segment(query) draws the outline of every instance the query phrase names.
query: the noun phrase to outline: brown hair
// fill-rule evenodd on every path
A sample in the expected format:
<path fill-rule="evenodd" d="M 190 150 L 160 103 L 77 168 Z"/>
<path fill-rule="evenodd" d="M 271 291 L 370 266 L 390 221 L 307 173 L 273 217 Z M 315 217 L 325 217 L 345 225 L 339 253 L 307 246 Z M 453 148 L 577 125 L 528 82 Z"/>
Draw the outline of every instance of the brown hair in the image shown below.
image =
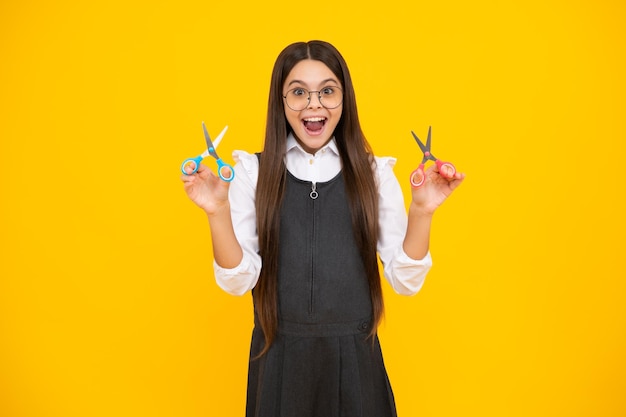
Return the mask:
<path fill-rule="evenodd" d="M 258 282 L 253 292 L 256 312 L 265 337 L 265 346 L 259 357 L 266 353 L 273 341 L 278 327 L 278 300 L 277 287 L 280 214 L 286 179 L 286 168 L 284 160 L 286 151 L 286 139 L 291 129 L 286 119 L 282 92 L 284 81 L 294 66 L 302 60 L 311 59 L 323 62 L 341 82 L 344 94 L 342 115 L 334 133 L 342 163 L 343 174 L 350 203 L 354 234 L 365 268 L 370 290 L 373 319 L 370 336 L 374 336 L 383 314 L 383 300 L 376 251 L 379 232 L 378 223 L 378 194 L 373 169 L 375 163 L 371 149 L 363 133 L 359 122 L 354 90 L 346 62 L 334 46 L 322 41 L 292 43 L 280 53 L 273 68 L 268 106 L 265 143 L 260 164 L 256 196 L 256 208 L 260 253 L 263 263 Z"/>

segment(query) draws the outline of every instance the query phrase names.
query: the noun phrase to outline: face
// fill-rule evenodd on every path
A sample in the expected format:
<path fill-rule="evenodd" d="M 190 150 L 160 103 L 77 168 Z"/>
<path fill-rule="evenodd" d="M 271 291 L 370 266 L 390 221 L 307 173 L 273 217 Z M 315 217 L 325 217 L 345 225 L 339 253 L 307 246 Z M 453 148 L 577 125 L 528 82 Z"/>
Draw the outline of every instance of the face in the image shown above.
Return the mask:
<path fill-rule="evenodd" d="M 307 59 L 301 61 L 295 65 L 287 77 L 283 86 L 283 96 L 288 94 L 308 95 L 307 91 L 316 91 L 310 95 L 310 99 L 307 105 L 301 110 L 292 110 L 284 100 L 285 114 L 297 140 L 306 152 L 313 154 L 329 142 L 342 115 L 343 102 L 335 108 L 328 109 L 321 104 L 328 104 L 333 102 L 332 94 L 343 94 L 341 90 L 336 89 L 342 87 L 340 82 L 331 70 L 321 61 Z M 320 100 L 317 90 L 321 92 L 322 102 Z"/>

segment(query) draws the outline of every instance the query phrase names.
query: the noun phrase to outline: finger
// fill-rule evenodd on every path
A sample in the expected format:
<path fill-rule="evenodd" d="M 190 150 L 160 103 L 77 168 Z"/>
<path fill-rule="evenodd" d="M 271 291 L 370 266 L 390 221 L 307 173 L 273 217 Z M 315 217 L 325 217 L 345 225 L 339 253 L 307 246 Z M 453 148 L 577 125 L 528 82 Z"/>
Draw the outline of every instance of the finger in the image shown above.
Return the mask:
<path fill-rule="evenodd" d="M 444 164 L 439 171 L 441 175 L 447 178 L 453 178 L 455 174 L 455 168 L 448 164 Z"/>
<path fill-rule="evenodd" d="M 449 183 L 456 181 L 461 180 L 464 178 L 465 178 L 465 174 L 457 172 L 450 176 L 449 177 L 441 174 L 440 173 L 438 179 L 442 179 Z"/>
<path fill-rule="evenodd" d="M 229 182 L 234 174 L 234 172 L 227 166 L 223 166 L 220 170 L 221 177 L 222 177 L 225 179 L 221 181 L 228 182 Z"/>
<path fill-rule="evenodd" d="M 196 172 L 197 175 L 201 177 L 199 178 L 205 179 L 212 175 L 213 173 L 207 166 L 203 164 L 199 164 L 198 170 Z"/>
<path fill-rule="evenodd" d="M 410 177 L 410 182 L 413 188 L 417 188 L 421 187 L 424 183 L 426 179 L 427 175 L 427 173 L 425 173 L 421 170 L 414 170 Z"/>
<path fill-rule="evenodd" d="M 462 183 L 465 178 L 465 174 L 457 173 L 454 180 L 450 181 L 449 186 L 451 190 L 453 190 L 457 188 Z"/>
<path fill-rule="evenodd" d="M 193 161 L 188 161 L 183 167 L 184 172 L 188 175 L 191 175 L 196 167 L 196 163 Z"/>
<path fill-rule="evenodd" d="M 184 174 L 180 176 L 181 180 L 185 185 L 193 183 L 195 179 L 195 175 L 184 175 Z"/>

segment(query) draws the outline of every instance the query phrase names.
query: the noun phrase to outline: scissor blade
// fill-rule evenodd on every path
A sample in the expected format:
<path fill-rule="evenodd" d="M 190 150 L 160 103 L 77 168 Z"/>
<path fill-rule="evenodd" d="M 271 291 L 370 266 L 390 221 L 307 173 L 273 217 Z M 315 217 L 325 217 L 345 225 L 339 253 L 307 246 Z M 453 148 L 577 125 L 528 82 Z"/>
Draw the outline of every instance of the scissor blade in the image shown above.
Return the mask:
<path fill-rule="evenodd" d="M 228 128 L 228 126 L 225 127 L 220 133 L 214 142 L 211 140 L 207 130 L 204 122 L 202 122 L 203 129 L 205 137 L 205 140 L 207 144 L 207 148 L 210 152 L 212 150 L 214 151 L 217 147 L 221 141 Z"/>
<path fill-rule="evenodd" d="M 207 150 L 211 151 L 209 150 L 212 148 L 214 148 L 213 142 L 211 140 L 207 130 L 204 122 L 202 122 L 202 125 L 206 143 L 207 145 Z"/>
<path fill-rule="evenodd" d="M 225 126 L 216 139 L 213 143 L 214 149 L 216 149 L 221 141 L 227 130 L 228 130 L 228 126 Z"/>
<path fill-rule="evenodd" d="M 428 151 L 428 147 L 424 145 L 421 141 L 413 131 L 411 131 L 412 134 L 415 140 L 420 148 L 424 153 Z"/>
<path fill-rule="evenodd" d="M 427 135 L 426 150 L 429 151 L 430 151 L 431 145 L 431 127 L 433 126 L 429 126 L 428 137 Z"/>

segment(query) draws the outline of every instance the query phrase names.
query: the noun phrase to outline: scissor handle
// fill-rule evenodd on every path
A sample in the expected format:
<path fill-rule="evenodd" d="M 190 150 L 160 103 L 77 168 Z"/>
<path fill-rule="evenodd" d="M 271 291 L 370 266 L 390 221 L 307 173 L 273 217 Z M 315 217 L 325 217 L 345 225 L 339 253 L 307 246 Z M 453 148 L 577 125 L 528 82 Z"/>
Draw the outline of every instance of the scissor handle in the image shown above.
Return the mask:
<path fill-rule="evenodd" d="M 202 156 L 198 156 L 194 158 L 188 158 L 184 160 L 181 166 L 181 170 L 183 174 L 187 175 L 191 175 L 195 173 L 199 169 L 200 163 L 203 159 L 203 157 Z M 192 166 L 193 163 L 193 170 L 190 172 L 186 172 L 186 168 Z"/>
<path fill-rule="evenodd" d="M 424 164 L 420 164 L 417 169 L 416 169 L 411 173 L 410 177 L 410 181 L 413 188 L 418 188 L 424 184 L 426 176 L 425 175 L 424 168 Z"/>
<path fill-rule="evenodd" d="M 411 185 L 415 188 L 418 188 L 424 184 L 426 178 L 424 170 L 424 164 L 420 164 L 419 167 L 412 172 L 410 178 Z M 436 164 L 439 172 L 442 177 L 446 178 L 453 178 L 456 172 L 456 168 L 452 163 L 436 160 Z"/>
<path fill-rule="evenodd" d="M 456 168 L 455 167 L 452 163 L 448 162 L 444 162 L 440 160 L 436 160 L 436 164 L 439 172 L 443 177 L 448 178 L 453 178 L 456 172 Z"/>
<path fill-rule="evenodd" d="M 235 172 L 232 166 L 224 162 L 220 159 L 217 160 L 218 168 L 218 174 L 219 178 L 223 180 L 223 181 L 230 182 L 234 179 L 235 175 Z M 225 174 L 225 170 L 229 170 L 228 175 Z"/>

